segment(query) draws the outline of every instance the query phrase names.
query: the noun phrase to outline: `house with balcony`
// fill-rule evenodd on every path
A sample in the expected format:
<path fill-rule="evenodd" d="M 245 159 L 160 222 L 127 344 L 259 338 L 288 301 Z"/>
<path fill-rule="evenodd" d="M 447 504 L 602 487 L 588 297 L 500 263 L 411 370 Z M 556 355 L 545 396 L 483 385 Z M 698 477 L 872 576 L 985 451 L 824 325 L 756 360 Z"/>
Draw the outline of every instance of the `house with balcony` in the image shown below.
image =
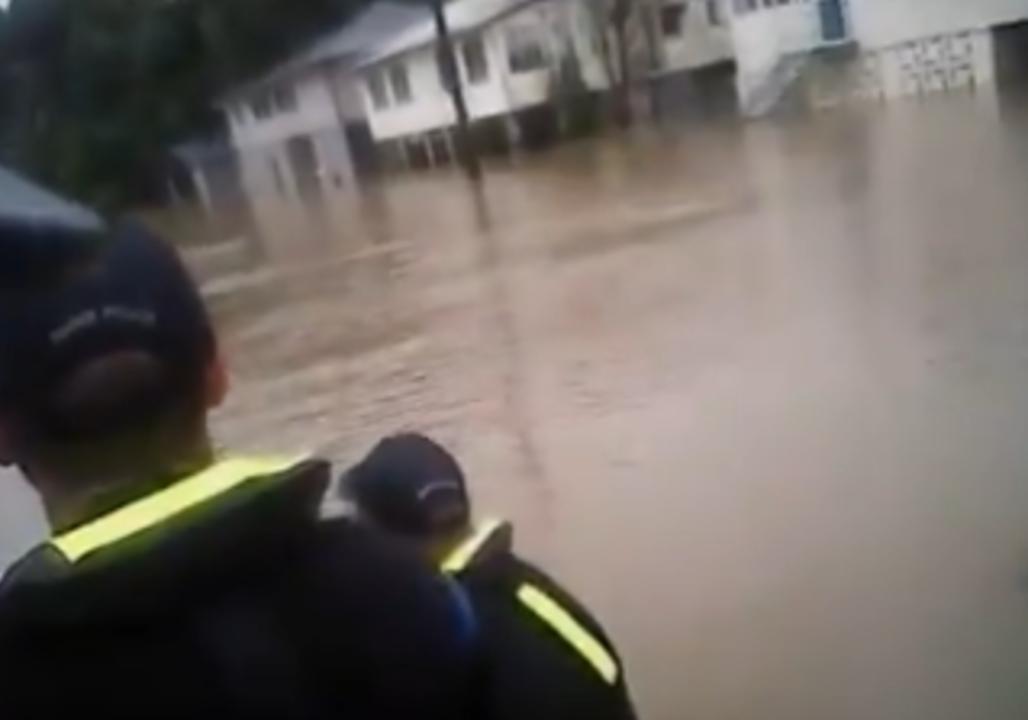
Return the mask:
<path fill-rule="evenodd" d="M 500 149 L 543 141 L 559 132 L 561 121 L 557 107 L 567 95 L 587 97 L 606 91 L 611 86 L 593 13 L 584 0 L 454 0 L 444 7 L 454 44 L 457 71 L 479 147 Z M 420 167 L 449 163 L 453 156 L 456 114 L 448 82 L 441 69 L 434 20 L 429 19 L 386 39 L 370 52 L 360 67 L 361 89 L 370 130 L 377 144 L 401 166 Z"/>
<path fill-rule="evenodd" d="M 229 91 L 217 102 L 226 119 L 243 186 L 251 198 L 266 195 L 293 197 L 350 186 L 375 167 L 376 157 L 356 69 L 369 50 L 427 18 L 427 11 L 421 6 L 379 0 L 344 26 L 332 29 L 258 79 Z"/>
<path fill-rule="evenodd" d="M 817 106 L 868 98 L 884 100 L 937 92 L 993 87 L 997 81 L 1028 74 L 1026 22 L 1028 18 L 1028 0 L 732 0 L 731 32 L 737 66 L 737 89 L 743 113 L 755 117 L 766 113 L 791 93 L 800 92 L 804 101 Z"/>

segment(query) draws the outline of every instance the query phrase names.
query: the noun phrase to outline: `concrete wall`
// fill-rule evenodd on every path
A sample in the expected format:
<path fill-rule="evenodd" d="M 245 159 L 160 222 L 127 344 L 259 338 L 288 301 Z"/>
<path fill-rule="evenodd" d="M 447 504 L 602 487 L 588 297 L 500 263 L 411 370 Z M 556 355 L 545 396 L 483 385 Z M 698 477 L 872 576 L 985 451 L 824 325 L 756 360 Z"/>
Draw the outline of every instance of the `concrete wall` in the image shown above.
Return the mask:
<path fill-rule="evenodd" d="M 470 116 L 474 121 L 514 112 L 546 102 L 550 96 L 555 60 L 565 49 L 577 53 L 585 84 L 596 91 L 610 86 L 601 59 L 592 39 L 589 15 L 577 0 L 564 0 L 533 5 L 489 25 L 478 31 L 484 45 L 489 68 L 488 79 L 473 85 L 467 82 L 467 69 L 458 43 L 457 60 Z M 455 125 L 455 113 L 450 95 L 442 85 L 434 47 L 423 47 L 365 69 L 361 72 L 363 104 L 373 136 L 380 142 L 448 127 Z M 527 27 L 539 32 L 553 62 L 550 67 L 528 72 L 511 73 L 509 66 L 507 36 L 510 28 Z M 388 87 L 388 70 L 399 62 L 406 66 L 412 93 L 411 102 L 397 105 L 389 86 L 390 105 L 384 108 L 375 108 L 366 82 L 371 73 L 383 73 Z"/>
<path fill-rule="evenodd" d="M 730 9 L 722 2 L 721 12 L 722 24 L 718 25 L 711 24 L 705 0 L 691 0 L 686 3 L 683 32 L 680 37 L 662 37 L 662 53 L 665 72 L 673 72 L 698 68 L 729 60 L 735 56 L 729 17 Z"/>
<path fill-rule="evenodd" d="M 822 44 L 822 26 L 817 4 L 812 0 L 806 0 L 787 5 L 764 8 L 733 16 L 731 26 L 732 41 L 735 51 L 738 73 L 737 83 L 743 96 L 770 74 L 783 55 L 806 51 Z"/>
<path fill-rule="evenodd" d="M 987 30 L 964 31 L 903 42 L 888 47 L 864 51 L 864 60 L 878 86 L 879 97 L 891 98 L 978 87 L 991 84 L 996 76 L 992 34 Z"/>
<path fill-rule="evenodd" d="M 913 39 L 985 28 L 1028 18 L 1028 0 L 850 0 L 852 21 L 856 38 L 862 46 L 873 48 L 889 46 Z"/>

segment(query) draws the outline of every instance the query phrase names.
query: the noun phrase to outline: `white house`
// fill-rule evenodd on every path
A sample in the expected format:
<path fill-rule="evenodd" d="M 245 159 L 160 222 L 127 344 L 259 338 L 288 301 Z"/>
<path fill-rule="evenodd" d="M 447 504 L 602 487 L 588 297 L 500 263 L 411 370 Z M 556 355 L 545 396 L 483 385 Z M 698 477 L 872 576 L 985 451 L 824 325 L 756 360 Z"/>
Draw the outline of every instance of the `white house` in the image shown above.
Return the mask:
<path fill-rule="evenodd" d="M 992 84 L 1005 58 L 1018 53 L 1028 39 L 1019 25 L 1028 20 L 1028 0 L 733 0 L 731 27 L 738 69 L 737 84 L 741 105 L 748 114 L 761 114 L 768 109 L 802 70 L 809 57 L 840 48 L 849 70 L 849 94 L 883 99 Z"/>
<path fill-rule="evenodd" d="M 354 68 L 364 58 L 366 51 L 427 17 L 424 8 L 392 2 L 377 2 L 348 24 L 325 35 L 259 79 L 229 92 L 218 102 L 228 121 L 232 144 L 237 153 L 243 182 L 250 196 L 272 193 L 292 197 L 314 190 L 343 187 L 351 183 L 374 163 L 374 149 Z"/>
<path fill-rule="evenodd" d="M 601 92 L 610 86 L 594 19 L 586 0 L 454 0 L 444 8 L 454 41 L 459 75 L 474 129 L 488 144 L 521 141 L 547 124 L 555 94 L 560 92 L 561 77 L 585 93 Z M 381 43 L 360 66 L 366 114 L 376 142 L 391 148 L 407 165 L 434 164 L 447 161 L 452 153 L 452 132 L 457 116 L 438 62 L 435 23 L 429 19 Z"/>

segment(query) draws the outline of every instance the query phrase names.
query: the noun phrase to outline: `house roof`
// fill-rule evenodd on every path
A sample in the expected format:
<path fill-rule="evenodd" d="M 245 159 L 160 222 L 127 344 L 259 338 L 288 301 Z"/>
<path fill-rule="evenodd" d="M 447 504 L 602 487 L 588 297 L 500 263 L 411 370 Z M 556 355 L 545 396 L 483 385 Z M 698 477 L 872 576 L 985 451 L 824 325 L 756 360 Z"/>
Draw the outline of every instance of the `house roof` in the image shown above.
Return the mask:
<path fill-rule="evenodd" d="M 412 26 L 416 25 L 430 17 L 427 6 L 379 0 L 346 23 L 319 37 L 259 78 L 232 89 L 221 98 L 222 102 L 250 93 L 307 68 L 334 60 L 347 60 L 356 65 L 361 62 L 369 50 L 376 47 Z"/>
<path fill-rule="evenodd" d="M 104 223 L 96 213 L 84 207 L 74 203 L 36 185 L 0 166 L 0 225 L 11 225 L 43 227 L 76 232 L 96 232 L 103 229 Z"/>
<path fill-rule="evenodd" d="M 453 0 L 444 6 L 450 32 L 454 35 L 464 34 L 484 26 L 538 0 Z M 428 17 L 403 31 L 384 38 L 378 43 L 368 48 L 358 67 L 367 67 L 408 51 L 434 43 L 436 36 L 436 29 L 433 17 Z"/>

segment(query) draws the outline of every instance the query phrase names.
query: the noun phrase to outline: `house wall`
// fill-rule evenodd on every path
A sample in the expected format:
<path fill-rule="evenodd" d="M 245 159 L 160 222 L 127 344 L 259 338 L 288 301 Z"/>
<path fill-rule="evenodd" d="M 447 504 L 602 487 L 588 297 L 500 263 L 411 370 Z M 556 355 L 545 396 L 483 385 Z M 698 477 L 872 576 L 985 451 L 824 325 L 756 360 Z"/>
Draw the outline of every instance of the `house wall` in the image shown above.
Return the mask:
<path fill-rule="evenodd" d="M 906 41 L 875 50 L 865 51 L 865 62 L 876 70 L 880 96 L 891 98 L 981 86 L 992 83 L 996 74 L 991 33 L 987 30 L 963 31 Z"/>
<path fill-rule="evenodd" d="M 710 21 L 706 0 L 689 0 L 684 3 L 685 9 L 683 32 L 679 37 L 662 37 L 664 71 L 671 72 L 689 70 L 714 64 L 732 59 L 734 54 L 728 7 L 721 3 L 721 25 L 714 25 Z M 665 4 L 678 4 L 673 1 Z"/>
<path fill-rule="evenodd" d="M 332 66 L 326 67 L 325 71 L 329 80 L 331 89 L 335 96 L 334 100 L 338 115 L 345 122 L 360 122 L 365 120 L 365 111 L 360 79 L 348 65 L 340 63 Z"/>
<path fill-rule="evenodd" d="M 237 147 L 242 148 L 250 146 L 280 142 L 297 135 L 307 134 L 330 125 L 338 124 L 334 101 L 325 77 L 319 70 L 313 70 L 289 83 L 295 92 L 297 102 L 295 110 L 284 112 L 277 112 L 269 118 L 257 119 L 250 104 L 253 98 L 249 97 L 232 104 L 230 115 L 233 140 Z M 245 116 L 245 122 L 240 122 L 239 115 Z"/>
<path fill-rule="evenodd" d="M 866 65 L 881 97 L 890 98 L 983 86 L 994 82 L 997 73 L 992 27 L 1028 19 L 1028 1 L 1019 0 L 853 0 L 852 20 L 856 36 L 864 52 Z"/>
<path fill-rule="evenodd" d="M 860 50 L 853 96 L 891 98 L 935 92 L 979 87 L 993 83 L 997 74 L 992 27 L 1028 19 L 1028 0 L 845 0 L 844 5 L 851 35 Z M 744 99 L 768 77 L 781 57 L 821 45 L 820 9 L 817 0 L 792 0 L 790 5 L 737 12 L 733 16 L 733 33 L 739 69 L 737 81 L 740 95 Z M 736 7 L 749 5 L 750 0 L 735 0 Z"/>
<path fill-rule="evenodd" d="M 292 138 L 308 137 L 315 146 L 317 180 L 326 189 L 343 186 L 353 180 L 355 175 L 338 114 L 346 108 L 357 108 L 350 111 L 356 118 L 362 116 L 362 105 L 347 99 L 347 93 L 355 93 L 353 76 L 337 68 L 321 67 L 312 69 L 291 82 L 296 98 L 296 108 L 289 111 L 277 111 L 270 117 L 259 119 L 253 113 L 251 97 L 236 101 L 226 108 L 230 121 L 233 140 L 240 157 L 243 181 L 248 193 L 255 196 L 271 193 L 295 196 L 301 184 L 286 147 Z M 278 171 L 271 169 L 277 165 Z"/>
<path fill-rule="evenodd" d="M 455 114 L 449 96 L 443 87 L 432 48 L 422 48 L 370 67 L 361 74 L 365 78 L 363 93 L 366 112 L 373 136 L 379 141 L 448 126 L 455 122 Z M 390 69 L 401 64 L 406 67 L 412 97 L 410 101 L 402 104 L 396 102 L 388 76 Z M 389 103 L 385 108 L 376 108 L 371 96 L 367 80 L 372 73 L 382 73 Z"/>
<path fill-rule="evenodd" d="M 850 0 L 852 21 L 856 38 L 863 47 L 874 48 L 892 46 L 906 41 L 940 35 L 953 34 L 967 30 L 979 30 L 1028 18 L 1028 2 L 1024 0 Z"/>
<path fill-rule="evenodd" d="M 533 5 L 478 30 L 483 42 L 489 68 L 487 80 L 474 84 L 467 83 L 468 74 L 460 48 L 460 38 L 456 41 L 458 65 L 470 118 L 478 120 L 515 112 L 546 102 L 550 98 L 555 61 L 547 68 L 526 72 L 512 73 L 509 66 L 507 38 L 511 28 L 530 28 L 540 33 L 551 59 L 558 57 L 562 48 L 569 48 L 577 54 L 585 83 L 591 89 L 602 89 L 609 85 L 601 59 L 594 45 L 588 13 L 579 3 L 566 0 Z M 417 49 L 366 68 L 361 72 L 363 104 L 373 136 L 379 142 L 454 126 L 456 119 L 452 100 L 441 81 L 434 46 Z M 389 69 L 399 63 L 406 65 L 412 96 L 411 102 L 396 105 L 388 79 L 386 83 L 391 102 L 387 108 L 375 108 L 367 83 L 371 73 L 383 73 L 387 78 Z"/>

